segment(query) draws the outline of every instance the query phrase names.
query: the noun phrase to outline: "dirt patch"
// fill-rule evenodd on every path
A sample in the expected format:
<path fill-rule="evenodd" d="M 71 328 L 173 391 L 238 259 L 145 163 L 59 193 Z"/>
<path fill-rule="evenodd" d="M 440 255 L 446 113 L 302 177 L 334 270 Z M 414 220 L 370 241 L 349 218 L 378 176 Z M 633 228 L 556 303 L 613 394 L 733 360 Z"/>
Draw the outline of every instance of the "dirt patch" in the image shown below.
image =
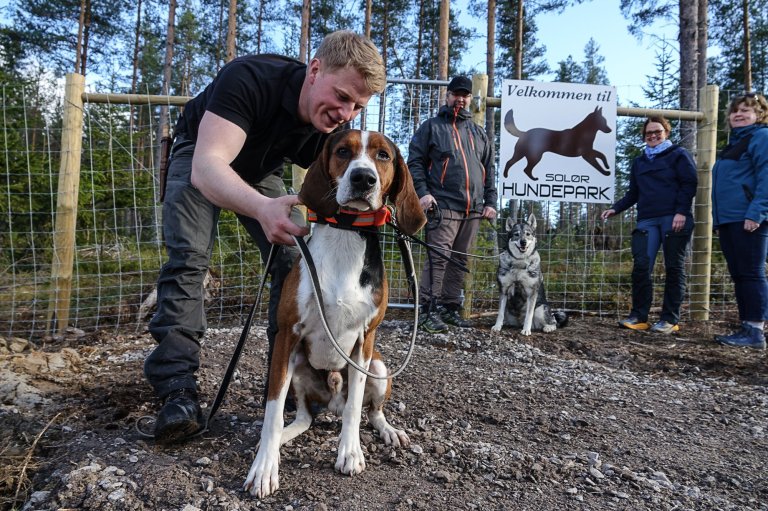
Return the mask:
<path fill-rule="evenodd" d="M 724 324 L 684 325 L 680 333 L 664 336 L 620 330 L 612 320 L 576 317 L 564 330 L 523 338 L 516 329 L 491 336 L 492 318 L 478 318 L 478 328 L 455 330 L 443 335 L 420 336 L 410 367 L 396 380 L 387 410 L 391 423 L 407 430 L 413 444 L 406 451 L 387 448 L 365 422 L 361 433 L 368 468 L 351 479 L 333 471 L 340 421 L 323 411 L 310 430 L 281 449 L 280 491 L 261 501 L 240 490 L 254 456 L 261 425 L 266 343 L 263 328 L 255 328 L 226 399 L 209 432 L 187 444 L 165 449 L 141 438 L 134 427 L 138 418 L 156 413 L 158 405 L 142 375 L 142 362 L 154 345 L 148 334 L 78 333 L 38 346 L 17 346 L 0 354 L 0 497 L 4 509 L 185 510 L 322 509 L 537 509 L 768 510 L 768 480 L 764 474 L 768 450 L 768 362 L 765 354 L 714 345 L 711 330 L 725 331 Z M 212 400 L 241 330 L 237 328 L 208 331 L 200 380 L 204 399 Z M 390 366 L 395 367 L 406 351 L 410 323 L 392 313 L 380 331 L 378 344 Z"/>

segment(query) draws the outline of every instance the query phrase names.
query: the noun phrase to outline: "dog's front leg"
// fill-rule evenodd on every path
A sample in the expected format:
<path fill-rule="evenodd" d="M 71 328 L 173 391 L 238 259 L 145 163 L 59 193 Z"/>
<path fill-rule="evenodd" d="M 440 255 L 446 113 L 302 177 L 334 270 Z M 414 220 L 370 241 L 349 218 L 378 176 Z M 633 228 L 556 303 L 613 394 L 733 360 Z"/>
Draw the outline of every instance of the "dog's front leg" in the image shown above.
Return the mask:
<path fill-rule="evenodd" d="M 507 294 L 504 290 L 500 293 L 499 302 L 499 308 L 495 324 L 492 328 L 492 332 L 500 332 L 502 329 L 506 312 L 507 301 L 508 299 Z"/>
<path fill-rule="evenodd" d="M 360 427 L 362 408 L 366 379 L 366 375 L 348 365 L 348 395 L 342 418 L 342 428 L 339 443 L 337 459 L 335 468 L 343 474 L 354 475 L 362 472 L 365 468 L 365 462 L 360 443 Z M 351 359 L 364 368 L 368 368 L 371 360 L 364 360 L 363 349 L 363 339 L 362 334 L 351 354 Z"/>
<path fill-rule="evenodd" d="M 538 290 L 537 290 L 529 294 L 526 301 L 526 312 L 522 329 L 521 334 L 525 336 L 531 335 L 533 319 L 535 311 L 536 305 L 537 300 Z"/>
<path fill-rule="evenodd" d="M 371 378 L 366 380 L 366 389 L 364 400 L 368 406 L 368 420 L 379 433 L 386 445 L 391 445 L 395 447 L 407 447 L 411 444 L 409 438 L 405 431 L 393 427 L 387 420 L 384 414 L 383 408 L 391 389 L 391 379 L 377 379 Z M 369 365 L 369 371 L 377 376 L 384 377 L 388 375 L 388 371 L 384 363 L 379 359 L 377 354 Z"/>
<path fill-rule="evenodd" d="M 280 364 L 274 356 L 270 372 L 269 394 L 265 412 L 260 441 L 256 457 L 252 464 L 244 485 L 244 490 L 248 491 L 257 498 L 264 498 L 279 489 L 279 478 L 278 473 L 280 457 L 279 452 L 284 425 L 283 417 L 285 400 L 288 393 L 296 362 L 296 350 L 294 349 L 286 363 Z M 282 380 L 278 375 L 284 374 Z"/>

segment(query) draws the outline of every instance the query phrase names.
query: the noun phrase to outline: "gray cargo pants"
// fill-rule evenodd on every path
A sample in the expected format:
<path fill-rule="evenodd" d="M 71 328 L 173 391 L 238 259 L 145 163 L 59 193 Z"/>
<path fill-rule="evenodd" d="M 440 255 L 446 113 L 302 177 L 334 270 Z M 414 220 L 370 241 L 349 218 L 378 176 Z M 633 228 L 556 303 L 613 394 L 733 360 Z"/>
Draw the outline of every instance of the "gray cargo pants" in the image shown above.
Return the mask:
<path fill-rule="evenodd" d="M 168 259 L 161 269 L 157 284 L 158 296 L 158 308 L 149 325 L 150 333 L 159 344 L 147 358 L 144 365 L 145 376 L 161 400 L 172 391 L 183 388 L 196 389 L 196 372 L 199 367 L 200 347 L 199 342 L 207 327 L 204 305 L 203 281 L 210 263 L 220 208 L 212 204 L 190 183 L 191 166 L 194 144 L 184 145 L 177 139 L 168 172 L 163 210 L 163 229 Z M 277 330 L 277 309 L 283 281 L 291 267 L 297 251 L 294 247 L 281 246 L 269 271 L 271 278 L 268 313 L 269 361 Z M 253 219 L 238 215 L 239 220 L 257 244 L 265 263 L 271 246 L 258 222 Z M 272 174 L 256 184 L 255 188 L 265 196 L 274 197 L 285 195 L 286 191 L 280 176 Z M 298 213 L 291 216 L 296 223 L 304 223 Z"/>
<path fill-rule="evenodd" d="M 460 310 L 462 303 L 461 294 L 465 280 L 466 274 L 461 268 L 432 253 L 431 258 L 425 260 L 421 276 L 419 293 L 422 310 L 426 310 L 432 302 L 454 310 Z M 480 226 L 481 218 L 466 220 L 468 216 L 463 212 L 444 209 L 442 220 L 435 228 L 426 231 L 425 241 L 445 255 L 466 267 L 468 259 L 467 255 L 472 247 Z M 477 216 L 478 212 L 471 212 L 470 216 Z"/>

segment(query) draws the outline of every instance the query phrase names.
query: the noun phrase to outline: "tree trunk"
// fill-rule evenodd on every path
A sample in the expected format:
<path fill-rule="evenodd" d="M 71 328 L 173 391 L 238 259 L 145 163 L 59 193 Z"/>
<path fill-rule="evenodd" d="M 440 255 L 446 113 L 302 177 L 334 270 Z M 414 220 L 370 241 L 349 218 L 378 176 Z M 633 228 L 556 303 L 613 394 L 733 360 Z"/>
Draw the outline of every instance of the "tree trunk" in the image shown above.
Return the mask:
<path fill-rule="evenodd" d="M 697 86 L 697 90 L 701 91 L 707 84 L 708 79 L 707 64 L 708 26 L 709 28 L 708 15 L 708 0 L 698 0 L 697 33 L 698 57 Z"/>
<path fill-rule="evenodd" d="M 162 95 L 169 95 L 170 87 L 174 50 L 175 28 L 175 13 L 177 6 L 177 0 L 170 0 L 168 13 L 164 60 L 163 67 L 162 90 Z M 170 136 L 169 115 L 169 108 L 167 104 L 160 105 L 160 111 L 157 132 L 157 141 L 162 144 L 163 139 Z M 162 184 L 160 177 L 161 165 L 163 161 L 162 146 L 156 153 L 155 160 L 156 182 Z M 160 204 L 160 198 L 163 192 L 158 187 L 156 200 L 156 204 Z M 159 220 L 162 209 L 158 207 L 156 211 Z M 160 221 L 156 225 L 161 225 Z"/>
<path fill-rule="evenodd" d="M 494 97 L 495 65 L 495 34 L 496 12 L 496 0 L 488 0 L 487 7 L 487 12 L 488 16 L 487 25 L 486 58 L 486 71 L 488 78 L 487 97 Z M 486 132 L 492 144 L 495 139 L 495 122 L 494 124 L 495 109 L 486 108 Z"/>
<path fill-rule="evenodd" d="M 445 81 L 448 77 L 448 40 L 449 32 L 450 10 L 450 0 L 440 0 L 439 21 L 438 44 L 438 74 L 437 78 Z"/>
<path fill-rule="evenodd" d="M 90 0 L 84 0 L 85 9 L 85 13 L 83 26 L 82 55 L 80 63 L 80 74 L 86 77 L 87 67 L 87 60 L 91 21 L 91 4 Z"/>
<path fill-rule="evenodd" d="M 679 0 L 680 24 L 679 32 L 680 52 L 680 106 L 682 110 L 697 110 L 697 72 L 698 68 L 697 43 L 697 32 L 698 4 L 697 0 Z M 691 121 L 683 121 L 681 125 L 681 139 L 680 144 L 691 152 L 695 152 L 696 144 L 695 138 L 696 128 L 695 123 Z"/>
<path fill-rule="evenodd" d="M 301 19 L 300 47 L 299 58 L 301 62 L 309 63 L 309 49 L 310 27 L 311 0 L 303 0 L 302 4 Z"/>
<path fill-rule="evenodd" d="M 259 54 L 262 52 L 262 46 L 263 28 L 264 18 L 265 4 L 266 0 L 260 0 L 257 15 L 256 53 Z"/>
<path fill-rule="evenodd" d="M 752 91 L 752 83 L 751 44 L 751 39 L 749 21 L 749 4 L 748 0 L 742 0 L 743 12 L 744 51 L 744 84 L 746 93 Z"/>
<path fill-rule="evenodd" d="M 78 30 L 76 46 L 76 50 L 74 72 L 78 73 L 80 72 L 81 62 L 82 42 L 85 22 L 86 0 L 81 0 L 80 7 Z"/>
<path fill-rule="evenodd" d="M 228 62 L 232 61 L 236 56 L 236 28 L 237 0 L 229 0 L 226 46 L 226 54 L 225 61 Z"/>
<path fill-rule="evenodd" d="M 448 77 L 448 42 L 450 14 L 450 0 L 440 0 L 439 9 L 437 48 L 437 80 L 446 80 Z M 441 86 L 438 90 L 438 96 L 437 101 L 438 107 L 444 103 L 446 98 L 446 88 Z"/>
<path fill-rule="evenodd" d="M 524 14 L 524 0 L 518 0 L 517 11 L 517 17 L 516 24 L 517 22 L 515 49 L 515 77 L 518 81 L 522 79 L 523 44 Z"/>
<path fill-rule="evenodd" d="M 365 0 L 364 26 L 364 33 L 365 37 L 370 39 L 371 35 L 371 27 L 372 5 L 372 0 Z"/>
<path fill-rule="evenodd" d="M 132 77 L 131 81 L 130 92 L 134 94 L 137 93 L 138 72 L 139 62 L 140 41 L 141 27 L 141 20 L 142 0 L 137 0 L 136 20 L 135 29 L 135 41 L 132 59 Z M 135 110 L 133 105 L 130 105 L 129 114 L 129 132 L 133 134 L 134 128 L 134 121 Z"/>

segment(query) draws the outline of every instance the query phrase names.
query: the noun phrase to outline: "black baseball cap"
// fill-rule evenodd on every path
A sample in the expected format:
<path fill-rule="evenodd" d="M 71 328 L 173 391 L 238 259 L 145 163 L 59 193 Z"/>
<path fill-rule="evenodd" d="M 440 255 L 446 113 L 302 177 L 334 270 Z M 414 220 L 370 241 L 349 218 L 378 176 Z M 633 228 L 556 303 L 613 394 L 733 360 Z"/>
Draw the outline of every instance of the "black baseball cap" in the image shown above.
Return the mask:
<path fill-rule="evenodd" d="M 472 83 L 470 79 L 464 76 L 457 76 L 452 79 L 447 88 L 448 92 L 456 92 L 463 91 L 467 93 L 471 93 L 472 89 Z"/>

